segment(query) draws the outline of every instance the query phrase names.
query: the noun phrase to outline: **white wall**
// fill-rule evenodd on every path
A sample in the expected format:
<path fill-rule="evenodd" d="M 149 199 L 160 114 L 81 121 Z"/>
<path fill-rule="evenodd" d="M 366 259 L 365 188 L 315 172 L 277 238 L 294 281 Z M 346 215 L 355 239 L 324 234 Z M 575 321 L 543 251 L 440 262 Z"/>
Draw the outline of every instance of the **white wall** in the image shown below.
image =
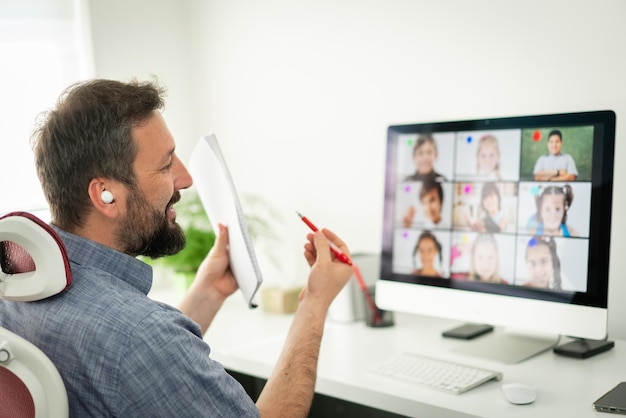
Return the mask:
<path fill-rule="evenodd" d="M 166 86 L 168 91 L 164 115 L 172 132 L 181 139 L 176 145 L 182 155 L 189 154 L 192 143 L 182 139 L 195 137 L 196 133 L 193 128 L 195 117 L 194 109 L 197 102 L 197 91 L 193 89 L 195 83 L 192 76 L 193 58 L 196 53 L 191 43 L 193 39 L 189 25 L 189 17 L 192 13 L 190 1 L 160 0 L 87 0 L 91 19 L 95 76 L 126 81 L 137 78 L 142 80 L 156 78 Z"/>
<path fill-rule="evenodd" d="M 378 252 L 381 240 L 384 152 L 386 127 L 390 124 L 468 118 L 606 109 L 613 109 L 618 114 L 618 139 L 626 135 L 621 119 L 626 113 L 626 56 L 622 51 L 626 36 L 626 3 L 622 0 L 554 0 L 550 1 L 450 0 L 340 0 L 269 0 L 107 1 L 91 0 L 97 73 L 117 77 L 144 71 L 156 73 L 172 92 L 166 115 L 185 159 L 192 143 L 205 131 L 217 132 L 240 194 L 254 193 L 272 202 L 282 215 L 273 220 L 283 240 L 274 250 L 282 255 L 280 269 L 262 260 L 267 283 L 302 281 L 306 270 L 301 254 L 306 228 L 295 216 L 294 209 L 307 214 L 312 220 L 339 233 L 354 251 Z M 620 300 L 626 289 L 622 274 L 626 267 L 622 253 L 626 248 L 623 217 L 614 216 L 610 291 L 610 336 L 626 338 L 626 323 L 621 322 L 626 310 Z M 626 198 L 621 180 L 625 174 L 624 164 L 616 166 L 615 208 L 623 207 Z M 626 159 L 626 148 L 617 140 L 616 161 Z"/>

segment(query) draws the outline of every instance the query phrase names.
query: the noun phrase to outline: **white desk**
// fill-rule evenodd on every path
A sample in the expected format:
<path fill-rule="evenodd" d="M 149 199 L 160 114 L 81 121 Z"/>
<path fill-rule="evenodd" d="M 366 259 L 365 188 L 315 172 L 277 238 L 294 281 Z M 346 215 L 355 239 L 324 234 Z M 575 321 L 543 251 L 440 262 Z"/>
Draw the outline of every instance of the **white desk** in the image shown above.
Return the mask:
<path fill-rule="evenodd" d="M 469 416 L 492 417 L 609 417 L 606 413 L 595 412 L 591 405 L 594 400 L 621 381 L 626 381 L 626 342 L 617 340 L 614 349 L 588 359 L 582 360 L 558 356 L 549 351 L 516 365 L 508 365 L 456 354 L 449 350 L 467 342 L 440 337 L 441 331 L 456 326 L 458 322 L 430 318 L 396 314 L 394 327 L 377 329 L 366 327 L 363 322 L 345 323 L 327 322 L 319 362 L 316 392 L 333 397 L 408 416 L 433 417 L 465 417 Z M 281 350 L 285 335 L 291 321 L 291 315 L 266 314 L 261 310 L 248 310 L 239 298 L 235 297 L 227 301 L 204 338 L 212 348 L 212 357 L 220 362 L 228 369 L 264 379 L 268 378 Z M 407 383 L 398 382 L 366 372 L 369 364 L 383 360 L 400 351 L 411 351 L 472 365 L 501 371 L 504 376 L 501 382 L 489 382 L 460 395 L 453 395 Z M 502 383 L 514 381 L 532 384 L 538 391 L 537 399 L 533 404 L 521 406 L 511 405 L 504 399 L 500 387 Z"/>

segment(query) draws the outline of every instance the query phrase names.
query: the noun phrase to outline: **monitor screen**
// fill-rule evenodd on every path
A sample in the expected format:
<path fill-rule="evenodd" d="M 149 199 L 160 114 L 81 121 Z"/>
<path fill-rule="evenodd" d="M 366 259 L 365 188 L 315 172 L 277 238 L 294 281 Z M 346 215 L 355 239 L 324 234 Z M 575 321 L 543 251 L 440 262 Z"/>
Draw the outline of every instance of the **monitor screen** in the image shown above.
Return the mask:
<path fill-rule="evenodd" d="M 606 336 L 610 237 L 615 131 L 615 114 L 611 111 L 590 112 L 427 123 L 392 126 L 388 128 L 381 263 L 381 279 L 377 284 L 377 303 L 387 309 L 454 318 L 471 322 L 481 322 L 579 337 L 600 339 Z"/>

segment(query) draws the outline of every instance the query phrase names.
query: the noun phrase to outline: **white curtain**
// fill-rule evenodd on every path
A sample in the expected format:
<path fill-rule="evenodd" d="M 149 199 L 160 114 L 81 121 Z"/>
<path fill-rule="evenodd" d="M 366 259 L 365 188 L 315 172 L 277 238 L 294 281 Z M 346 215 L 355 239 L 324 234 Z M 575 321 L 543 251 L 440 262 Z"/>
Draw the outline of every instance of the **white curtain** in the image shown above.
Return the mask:
<path fill-rule="evenodd" d="M 91 77 L 93 73 L 93 64 L 87 7 L 87 0 L 0 0 L 0 214 L 13 210 L 45 211 L 47 207 L 36 175 L 30 139 L 38 115 L 43 111 L 52 107 L 63 89 L 76 81 Z"/>

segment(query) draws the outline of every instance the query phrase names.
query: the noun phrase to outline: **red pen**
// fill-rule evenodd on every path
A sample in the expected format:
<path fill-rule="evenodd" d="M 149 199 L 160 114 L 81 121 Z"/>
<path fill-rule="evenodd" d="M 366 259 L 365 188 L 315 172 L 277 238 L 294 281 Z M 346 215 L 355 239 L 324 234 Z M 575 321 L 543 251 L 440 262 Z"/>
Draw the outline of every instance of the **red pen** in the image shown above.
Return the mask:
<path fill-rule="evenodd" d="M 351 266 L 352 266 L 352 261 L 332 242 L 328 241 L 331 250 L 339 260 Z M 296 211 L 296 212 L 301 219 L 313 232 L 317 232 L 318 228 L 310 221 L 303 215 Z"/>
<path fill-rule="evenodd" d="M 359 286 L 364 294 L 366 300 L 373 315 L 374 321 L 373 319 L 374 324 L 378 324 L 381 320 L 381 316 L 380 312 L 376 306 L 374 300 L 370 294 L 361 273 L 356 264 L 353 264 L 351 260 L 332 242 L 328 241 L 331 250 L 339 260 L 353 267 L 353 272 Z M 309 220 L 297 211 L 296 212 L 301 219 L 313 232 L 317 232 L 318 228 Z"/>

